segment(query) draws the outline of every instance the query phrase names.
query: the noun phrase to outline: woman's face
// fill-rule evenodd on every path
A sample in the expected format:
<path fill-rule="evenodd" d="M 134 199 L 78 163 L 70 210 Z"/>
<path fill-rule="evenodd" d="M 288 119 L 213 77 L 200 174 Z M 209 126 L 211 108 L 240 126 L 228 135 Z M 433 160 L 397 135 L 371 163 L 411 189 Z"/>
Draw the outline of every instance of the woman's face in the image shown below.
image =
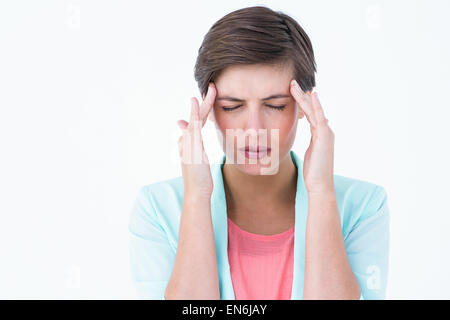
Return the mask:
<path fill-rule="evenodd" d="M 255 64 L 253 65 L 235 65 L 224 69 L 215 82 L 217 92 L 214 105 L 208 117 L 210 120 L 214 121 L 221 145 L 227 157 L 227 162 L 231 161 L 243 172 L 254 175 L 269 174 L 276 174 L 279 165 L 289 153 L 295 138 L 298 120 L 305 115 L 298 106 L 290 93 L 290 83 L 293 78 L 293 70 L 291 65 L 284 65 Z"/>

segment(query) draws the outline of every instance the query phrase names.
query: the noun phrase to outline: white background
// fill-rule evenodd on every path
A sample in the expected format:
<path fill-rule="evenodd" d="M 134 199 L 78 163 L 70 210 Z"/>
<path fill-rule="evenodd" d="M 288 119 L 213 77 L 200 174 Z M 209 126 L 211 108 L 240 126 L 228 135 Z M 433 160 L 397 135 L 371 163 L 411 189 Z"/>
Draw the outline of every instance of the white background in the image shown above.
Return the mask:
<path fill-rule="evenodd" d="M 291 15 L 302 25 L 312 40 L 318 68 L 316 89 L 335 135 L 335 173 L 376 183 L 386 187 L 391 214 L 391 252 L 387 297 L 393 299 L 449 299 L 450 276 L 449 143 L 449 59 L 450 1 L 178 1 L 11 1 L 0 1 L 0 298 L 75 299 L 134 299 L 136 295 L 130 276 L 128 249 L 128 217 L 139 186 L 181 175 L 176 142 L 180 133 L 176 122 L 189 116 L 191 96 L 201 98 L 193 74 L 197 51 L 205 35 L 214 22 L 235 9 L 258 4 L 263 4 Z M 208 122 L 203 130 L 206 149 L 212 163 L 220 150 L 212 123 Z M 311 137 L 306 119 L 301 119 L 294 149 L 302 158 Z"/>

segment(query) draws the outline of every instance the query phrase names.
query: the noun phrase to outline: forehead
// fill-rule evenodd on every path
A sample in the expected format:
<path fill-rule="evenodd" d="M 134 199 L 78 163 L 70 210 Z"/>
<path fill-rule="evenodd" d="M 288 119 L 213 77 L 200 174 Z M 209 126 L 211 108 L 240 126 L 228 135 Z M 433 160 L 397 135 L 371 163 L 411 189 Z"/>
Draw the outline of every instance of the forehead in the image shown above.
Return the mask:
<path fill-rule="evenodd" d="M 241 98 L 261 98 L 276 93 L 289 93 L 289 84 L 293 77 L 293 73 L 292 66 L 288 64 L 281 65 L 281 64 L 274 65 L 268 64 L 254 64 L 250 65 L 234 65 L 224 69 L 216 80 L 215 84 L 220 95 L 232 95 Z"/>

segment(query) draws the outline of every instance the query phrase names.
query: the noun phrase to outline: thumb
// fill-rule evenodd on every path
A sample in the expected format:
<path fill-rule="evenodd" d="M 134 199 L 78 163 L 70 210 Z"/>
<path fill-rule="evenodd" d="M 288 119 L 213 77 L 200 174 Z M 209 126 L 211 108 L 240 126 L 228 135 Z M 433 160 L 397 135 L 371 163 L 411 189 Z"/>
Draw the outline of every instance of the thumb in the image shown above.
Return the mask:
<path fill-rule="evenodd" d="M 182 130 L 186 129 L 189 123 L 187 121 L 183 120 L 179 120 L 177 123 L 180 129 Z"/>

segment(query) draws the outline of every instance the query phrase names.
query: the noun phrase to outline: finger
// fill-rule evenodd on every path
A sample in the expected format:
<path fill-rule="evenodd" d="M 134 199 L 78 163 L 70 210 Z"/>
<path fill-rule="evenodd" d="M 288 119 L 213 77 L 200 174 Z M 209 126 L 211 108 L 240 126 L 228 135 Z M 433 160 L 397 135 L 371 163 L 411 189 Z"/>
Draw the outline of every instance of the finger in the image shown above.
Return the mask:
<path fill-rule="evenodd" d="M 187 129 L 192 130 L 194 130 L 197 125 L 198 127 L 198 125 L 199 119 L 198 121 L 199 115 L 198 117 L 199 111 L 198 113 L 199 106 L 197 98 L 193 97 L 191 97 L 191 106 L 190 121 L 188 125 Z"/>
<path fill-rule="evenodd" d="M 198 100 L 195 97 L 191 98 L 192 106 L 192 112 L 191 123 L 189 124 L 190 128 L 190 137 L 192 145 L 190 150 L 191 154 L 192 163 L 199 164 L 201 163 L 202 159 L 203 144 L 202 140 L 201 131 L 202 128 L 200 116 Z"/>
<path fill-rule="evenodd" d="M 178 140 L 178 144 L 179 154 L 182 159 L 183 155 L 183 136 L 180 136 Z"/>
<path fill-rule="evenodd" d="M 316 122 L 315 115 L 314 113 L 310 95 L 309 95 L 302 90 L 298 84 L 295 80 L 295 79 L 291 81 L 290 91 L 292 95 L 298 104 L 299 106 L 304 112 L 306 116 L 308 121 L 312 126 L 316 126 Z"/>
<path fill-rule="evenodd" d="M 313 109 L 318 126 L 319 125 L 328 124 L 328 120 L 325 116 L 324 111 L 319 100 L 317 91 L 316 93 L 315 91 L 311 96 Z"/>
<path fill-rule="evenodd" d="M 179 142 L 180 154 L 182 154 L 182 162 L 185 164 L 191 164 L 193 157 L 192 147 L 193 141 L 192 141 L 194 134 L 196 120 L 198 116 L 198 104 L 195 98 L 192 96 L 190 100 L 191 104 L 190 118 L 189 123 L 183 120 L 179 120 L 178 124 L 182 130 L 182 137 L 180 137 Z M 184 129 L 181 127 L 185 127 Z"/>
<path fill-rule="evenodd" d="M 179 120 L 177 123 L 180 129 L 182 130 L 186 129 L 189 123 L 187 121 L 183 120 Z"/>
<path fill-rule="evenodd" d="M 214 82 L 209 82 L 207 93 L 200 107 L 200 114 L 199 116 L 202 122 L 202 126 L 203 126 L 207 118 L 207 116 L 211 110 L 214 104 L 217 92 Z"/>
<path fill-rule="evenodd" d="M 193 141 L 196 144 L 201 143 L 202 141 L 201 133 L 202 125 L 200 118 L 199 111 L 199 107 L 198 100 L 194 97 L 192 97 L 191 100 L 192 105 L 191 120 L 189 127 Z"/>
<path fill-rule="evenodd" d="M 197 128 L 199 124 L 200 119 L 199 114 L 199 104 L 197 98 L 193 97 L 191 99 L 191 116 L 189 126 L 192 128 Z"/>
<path fill-rule="evenodd" d="M 194 99 L 196 98 L 192 97 L 191 97 L 190 101 L 191 105 L 190 115 L 189 126 L 192 125 L 193 121 L 195 117 L 196 111 L 195 113 Z"/>

